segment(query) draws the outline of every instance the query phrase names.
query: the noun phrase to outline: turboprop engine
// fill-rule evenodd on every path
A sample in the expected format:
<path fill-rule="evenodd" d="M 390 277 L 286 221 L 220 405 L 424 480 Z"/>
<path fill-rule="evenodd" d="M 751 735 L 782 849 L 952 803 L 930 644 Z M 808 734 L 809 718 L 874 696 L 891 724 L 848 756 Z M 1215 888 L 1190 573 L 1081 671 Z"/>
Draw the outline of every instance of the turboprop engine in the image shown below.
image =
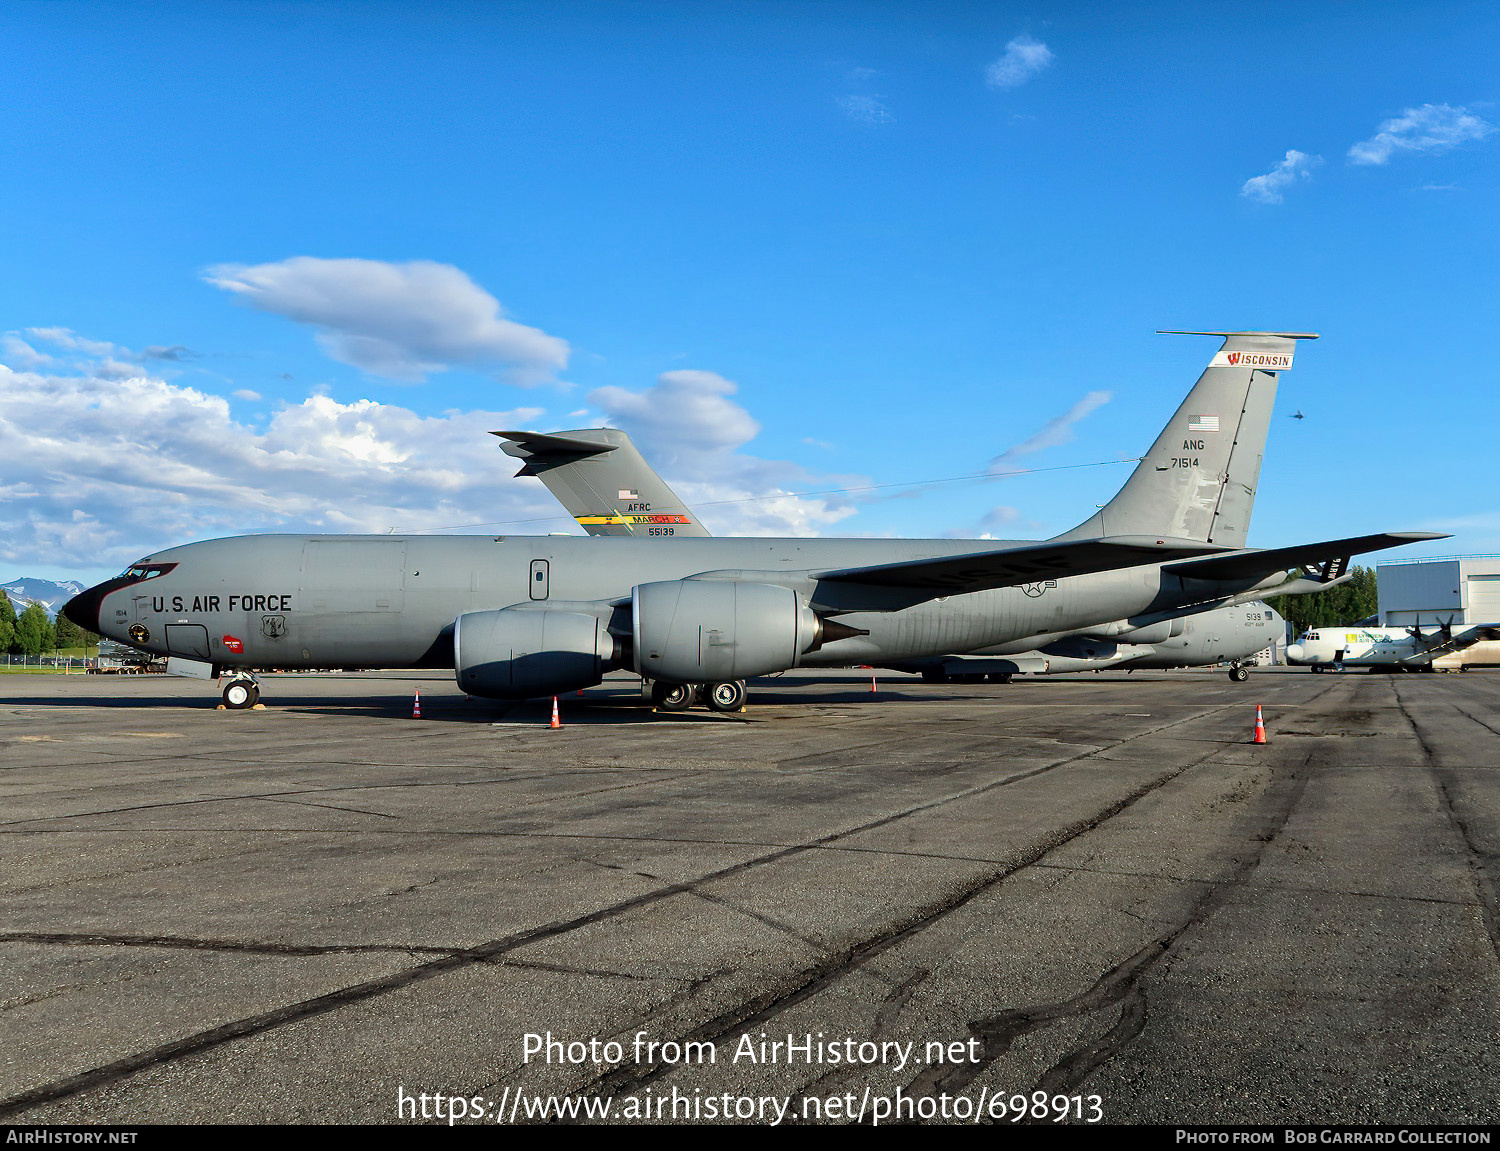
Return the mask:
<path fill-rule="evenodd" d="M 458 686 L 468 694 L 490 698 L 521 699 L 558 694 L 598 684 L 616 657 L 615 639 L 608 630 L 607 621 L 594 614 L 551 606 L 545 608 L 520 605 L 514 607 L 466 613 L 457 618 L 454 631 L 455 675 Z"/>
<path fill-rule="evenodd" d="M 647 678 L 680 683 L 706 683 L 738 680 L 797 667 L 803 655 L 819 646 L 825 638 L 824 622 L 789 588 L 771 584 L 722 579 L 691 579 L 638 585 L 632 590 L 634 669 Z"/>

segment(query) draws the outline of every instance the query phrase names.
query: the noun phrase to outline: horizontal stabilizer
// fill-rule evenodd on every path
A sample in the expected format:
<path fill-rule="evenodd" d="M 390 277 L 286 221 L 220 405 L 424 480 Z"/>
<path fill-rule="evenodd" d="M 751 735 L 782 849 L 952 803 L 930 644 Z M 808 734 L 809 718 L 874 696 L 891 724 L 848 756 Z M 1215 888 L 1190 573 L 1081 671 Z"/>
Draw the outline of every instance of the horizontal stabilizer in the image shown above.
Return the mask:
<path fill-rule="evenodd" d="M 520 431 L 492 431 L 491 434 L 507 442 L 501 446 L 507 453 L 520 459 L 527 465 L 518 475 L 536 474 L 532 467 L 538 465 L 555 465 L 585 457 L 597 456 L 616 451 L 616 445 L 559 435 Z"/>
<path fill-rule="evenodd" d="M 1263 337 L 1277 339 L 1302 340 L 1309 340 L 1321 338 L 1317 333 L 1276 332 L 1268 331 L 1203 331 L 1181 330 L 1158 330 L 1156 334 L 1175 334 L 1216 336 L 1225 338 L 1232 337 Z"/>
<path fill-rule="evenodd" d="M 990 551 L 916 560 L 867 567 L 835 570 L 818 573 L 819 580 L 905 589 L 924 589 L 946 594 L 960 594 L 1136 566 L 1220 551 L 1213 545 L 1199 541 L 1125 536 L 1083 540 L 1049 542 Z"/>
<path fill-rule="evenodd" d="M 1246 579 L 1296 567 L 1310 567 L 1364 553 L 1449 537 L 1444 533 L 1416 532 L 1392 532 L 1274 549 L 1249 549 L 1170 564 L 1163 570 L 1178 577 L 1212 581 Z"/>

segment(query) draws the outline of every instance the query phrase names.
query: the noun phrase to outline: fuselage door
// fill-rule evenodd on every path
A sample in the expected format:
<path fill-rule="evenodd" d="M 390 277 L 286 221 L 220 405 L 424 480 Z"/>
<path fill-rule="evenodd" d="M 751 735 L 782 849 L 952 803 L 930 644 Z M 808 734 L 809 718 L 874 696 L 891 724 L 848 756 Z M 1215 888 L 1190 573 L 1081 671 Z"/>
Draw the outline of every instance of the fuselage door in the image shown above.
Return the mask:
<path fill-rule="evenodd" d="M 544 559 L 536 559 L 531 561 L 530 568 L 529 592 L 531 600 L 547 600 L 549 593 L 549 561 Z"/>
<path fill-rule="evenodd" d="M 165 628 L 165 638 L 168 651 L 171 655 L 206 661 L 212 660 L 209 638 L 206 626 L 191 624 L 167 624 Z"/>

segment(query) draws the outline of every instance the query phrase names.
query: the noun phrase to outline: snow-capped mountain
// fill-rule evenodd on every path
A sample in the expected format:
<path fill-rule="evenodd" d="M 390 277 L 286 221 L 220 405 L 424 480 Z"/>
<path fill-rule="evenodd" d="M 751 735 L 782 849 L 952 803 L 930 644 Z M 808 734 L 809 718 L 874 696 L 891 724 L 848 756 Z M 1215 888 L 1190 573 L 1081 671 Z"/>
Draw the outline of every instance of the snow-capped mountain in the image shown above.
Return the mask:
<path fill-rule="evenodd" d="M 58 582 L 32 578 L 21 578 L 0 586 L 0 590 L 5 592 L 18 613 L 31 603 L 36 603 L 43 607 L 49 616 L 55 618 L 58 610 L 70 599 L 84 590 L 84 585 L 74 581 Z"/>

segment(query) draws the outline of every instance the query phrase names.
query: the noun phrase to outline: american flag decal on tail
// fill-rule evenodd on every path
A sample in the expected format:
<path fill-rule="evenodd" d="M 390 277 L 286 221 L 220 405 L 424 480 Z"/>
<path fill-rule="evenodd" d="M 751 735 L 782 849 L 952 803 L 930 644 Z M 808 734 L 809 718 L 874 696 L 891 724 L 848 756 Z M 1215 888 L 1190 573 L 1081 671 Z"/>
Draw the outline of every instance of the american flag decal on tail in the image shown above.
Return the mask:
<path fill-rule="evenodd" d="M 1189 432 L 1205 432 L 1218 433 L 1220 429 L 1220 421 L 1218 415 L 1191 415 L 1187 426 Z"/>

